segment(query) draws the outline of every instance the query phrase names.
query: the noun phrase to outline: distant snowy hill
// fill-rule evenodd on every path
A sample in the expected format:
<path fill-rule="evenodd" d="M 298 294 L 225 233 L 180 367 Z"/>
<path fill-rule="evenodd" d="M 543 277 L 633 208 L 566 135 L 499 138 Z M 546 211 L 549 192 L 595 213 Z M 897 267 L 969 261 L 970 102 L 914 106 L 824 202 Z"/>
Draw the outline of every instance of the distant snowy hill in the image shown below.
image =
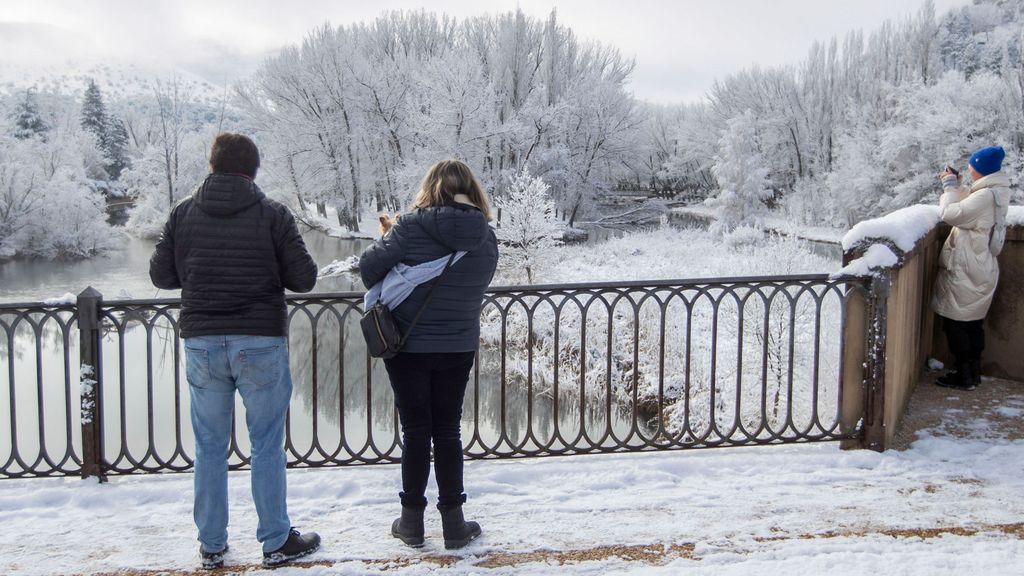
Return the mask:
<path fill-rule="evenodd" d="M 216 103 L 223 97 L 225 86 L 250 73 L 258 63 L 257 59 L 224 52 L 223 46 L 198 46 L 224 57 L 215 59 L 219 66 L 206 61 L 171 63 L 139 60 L 135 54 L 107 55 L 85 34 L 46 24 L 0 22 L 0 94 L 8 94 L 32 87 L 40 91 L 60 93 L 81 93 L 90 77 L 102 86 L 105 94 L 113 100 L 129 99 L 142 94 L 151 94 L 153 82 L 176 76 L 185 88 L 189 89 L 198 103 Z"/>

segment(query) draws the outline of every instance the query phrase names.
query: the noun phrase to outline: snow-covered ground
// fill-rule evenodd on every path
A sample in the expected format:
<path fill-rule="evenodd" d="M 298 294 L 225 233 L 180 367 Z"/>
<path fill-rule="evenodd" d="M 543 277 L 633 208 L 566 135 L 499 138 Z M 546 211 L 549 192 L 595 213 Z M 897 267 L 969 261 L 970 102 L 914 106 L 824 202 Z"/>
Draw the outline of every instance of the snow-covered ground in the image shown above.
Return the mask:
<path fill-rule="evenodd" d="M 399 469 L 395 466 L 293 471 L 289 472 L 291 521 L 302 529 L 320 531 L 324 548 L 301 566 L 275 571 L 277 575 L 376 574 L 596 574 L 793 575 L 797 574 L 1024 575 L 1024 440 L 1008 440 L 983 416 L 949 409 L 947 420 L 970 420 L 965 437 L 945 437 L 943 424 L 918 434 L 918 440 L 905 452 L 840 451 L 836 444 L 786 446 L 467 463 L 468 515 L 482 522 L 483 538 L 461 552 L 444 551 L 437 512 L 428 508 L 427 546 L 419 551 L 407 548 L 389 536 L 390 522 L 398 511 Z M 7 480 L 0 491 L 0 574 L 188 573 L 198 568 L 191 512 L 191 475 L 116 477 L 102 485 L 75 479 Z M 248 493 L 248 475 L 231 474 L 231 551 L 226 572 L 258 574 L 259 548 L 253 537 L 256 520 Z M 1024 413 L 1024 393 L 1008 394 L 997 410 Z"/>

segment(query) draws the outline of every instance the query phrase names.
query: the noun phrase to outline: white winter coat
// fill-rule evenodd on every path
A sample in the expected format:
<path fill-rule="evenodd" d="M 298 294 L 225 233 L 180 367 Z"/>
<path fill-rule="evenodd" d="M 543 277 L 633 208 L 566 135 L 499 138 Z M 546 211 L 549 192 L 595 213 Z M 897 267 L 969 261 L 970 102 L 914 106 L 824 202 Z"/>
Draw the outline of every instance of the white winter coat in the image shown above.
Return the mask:
<path fill-rule="evenodd" d="M 1010 196 L 1009 181 L 1006 175 L 1001 171 L 986 176 L 973 183 L 969 190 L 959 187 L 946 188 L 939 200 L 941 219 L 953 228 L 941 251 L 932 304 L 933 310 L 941 316 L 960 321 L 982 320 L 987 314 L 998 282 L 999 270 L 996 257 L 990 250 L 990 233 L 998 217 L 1000 222 L 1005 223 Z"/>

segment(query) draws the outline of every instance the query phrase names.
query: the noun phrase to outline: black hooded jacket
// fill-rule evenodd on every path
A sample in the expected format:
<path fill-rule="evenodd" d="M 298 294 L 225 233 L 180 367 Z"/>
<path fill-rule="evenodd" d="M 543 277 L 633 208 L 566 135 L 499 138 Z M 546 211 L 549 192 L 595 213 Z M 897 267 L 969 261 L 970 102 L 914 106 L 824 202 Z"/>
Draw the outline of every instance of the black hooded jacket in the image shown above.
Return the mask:
<path fill-rule="evenodd" d="M 480 332 L 480 315 L 484 293 L 495 272 L 498 256 L 496 237 L 481 211 L 474 206 L 454 202 L 449 205 L 418 209 L 401 216 L 388 234 L 364 251 L 360 259 L 360 271 L 364 285 L 368 288 L 381 281 L 397 263 L 413 266 L 447 256 L 457 251 L 468 251 L 466 255 L 452 265 L 437 287 L 432 298 L 406 342 L 403 352 L 417 353 L 474 351 L 478 349 Z M 403 334 L 422 305 L 432 281 L 417 287 L 393 312 Z"/>
<path fill-rule="evenodd" d="M 172 210 L 150 262 L 150 277 L 155 286 L 166 289 L 181 288 L 180 334 L 184 338 L 207 335 L 244 335 L 283 336 L 287 334 L 287 314 L 284 291 L 305 292 L 312 290 L 316 281 L 317 267 L 307 251 L 291 213 L 286 207 L 266 197 L 253 181 L 241 175 L 214 173 L 209 175 L 192 196 L 179 204 Z"/>

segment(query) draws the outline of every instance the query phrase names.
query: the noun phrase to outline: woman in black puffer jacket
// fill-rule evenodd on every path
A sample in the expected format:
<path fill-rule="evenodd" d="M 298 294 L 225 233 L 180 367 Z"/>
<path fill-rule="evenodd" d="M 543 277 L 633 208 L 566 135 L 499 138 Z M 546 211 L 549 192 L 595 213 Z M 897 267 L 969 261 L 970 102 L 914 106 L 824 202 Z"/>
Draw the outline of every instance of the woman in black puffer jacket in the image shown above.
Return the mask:
<path fill-rule="evenodd" d="M 385 362 L 398 407 L 403 436 L 401 515 L 392 525 L 392 535 L 415 548 L 424 544 L 423 514 L 427 502 L 425 493 L 430 471 L 430 449 L 433 442 L 435 472 L 439 491 L 437 508 L 441 511 L 445 548 L 461 548 L 481 534 L 477 522 L 465 522 L 461 506 L 465 502 L 460 424 L 464 395 L 479 343 L 481 309 L 484 292 L 494 275 L 498 256 L 496 236 L 488 223 L 491 219 L 488 197 L 467 165 L 450 159 L 434 165 L 426 175 L 409 213 L 401 215 L 380 240 L 368 248 L 360 258 L 361 277 L 367 289 L 381 281 L 396 264 L 419 265 L 462 251 L 467 253 L 453 264 L 439 282 L 432 297 L 407 339 L 401 352 Z M 424 302 L 432 281 L 417 286 L 411 295 L 392 311 L 404 334 Z"/>

